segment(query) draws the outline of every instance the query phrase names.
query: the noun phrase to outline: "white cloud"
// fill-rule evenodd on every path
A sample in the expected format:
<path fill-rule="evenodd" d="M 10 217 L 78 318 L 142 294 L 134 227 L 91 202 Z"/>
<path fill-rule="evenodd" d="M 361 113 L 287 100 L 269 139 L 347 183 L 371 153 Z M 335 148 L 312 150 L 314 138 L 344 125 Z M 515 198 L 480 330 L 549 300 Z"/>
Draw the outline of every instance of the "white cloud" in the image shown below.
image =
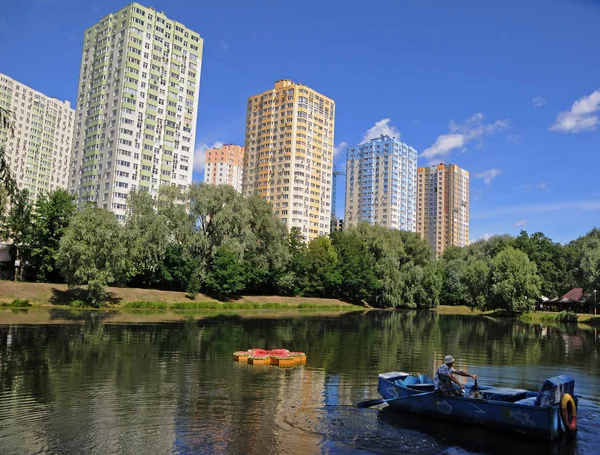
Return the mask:
<path fill-rule="evenodd" d="M 499 169 L 494 168 L 492 169 L 486 170 L 479 173 L 474 174 L 474 177 L 477 178 L 483 179 L 485 185 L 486 184 L 490 184 L 495 177 L 499 175 L 502 171 Z"/>
<path fill-rule="evenodd" d="M 219 44 L 221 48 L 224 52 L 227 52 L 228 48 L 229 47 L 227 43 L 225 43 L 222 39 L 221 41 L 220 39 Z"/>
<path fill-rule="evenodd" d="M 547 100 L 544 98 L 540 96 L 537 96 L 533 98 L 532 101 L 534 107 L 540 107 L 546 104 Z"/>
<path fill-rule="evenodd" d="M 573 103 L 570 111 L 563 111 L 558 114 L 555 122 L 550 128 L 551 131 L 577 133 L 583 131 L 595 130 L 600 121 L 596 113 L 600 110 L 600 88 L 591 94 L 583 97 Z"/>
<path fill-rule="evenodd" d="M 447 156 L 455 149 L 464 149 L 465 145 L 472 141 L 478 141 L 481 146 L 483 137 L 491 135 L 499 131 L 509 129 L 510 125 L 509 120 L 498 120 L 492 123 L 484 123 L 485 116 L 480 113 L 476 113 L 465 121 L 462 125 L 451 121 L 449 125 L 450 134 L 443 134 L 437 137 L 433 145 L 426 149 L 421 153 L 421 157 L 428 159 L 430 163 L 442 159 Z"/>
<path fill-rule="evenodd" d="M 513 224 L 513 227 L 523 227 L 527 224 L 527 220 L 525 219 L 521 219 L 523 220 L 518 221 Z"/>
<path fill-rule="evenodd" d="M 508 141 L 513 145 L 517 146 L 520 145 L 522 136 L 518 134 L 508 134 L 507 137 Z"/>
<path fill-rule="evenodd" d="M 193 170 L 196 172 L 200 172 L 204 170 L 205 166 L 206 151 L 210 149 L 218 148 L 222 147 L 225 143 L 219 141 L 215 141 L 211 146 L 205 143 L 201 143 L 197 144 L 194 153 L 194 163 Z"/>
<path fill-rule="evenodd" d="M 480 240 L 487 241 L 491 238 L 495 236 L 495 234 L 484 233 L 484 234 L 474 239 L 473 242 L 479 241 Z"/>
<path fill-rule="evenodd" d="M 448 155 L 454 149 L 462 147 L 466 142 L 466 137 L 462 134 L 443 134 L 438 137 L 432 146 L 424 150 L 421 156 L 429 159 L 433 162 L 437 157 L 442 158 Z"/>
<path fill-rule="evenodd" d="M 333 154 L 334 157 L 338 155 L 339 153 L 344 151 L 347 147 L 349 145 L 345 142 L 341 142 L 336 146 L 334 147 Z"/>
<path fill-rule="evenodd" d="M 399 130 L 391 124 L 391 118 L 386 118 L 377 122 L 370 128 L 364 133 L 363 138 L 360 144 L 366 143 L 370 140 L 378 137 L 383 134 L 391 137 L 395 137 L 396 139 L 400 139 L 401 134 Z"/>

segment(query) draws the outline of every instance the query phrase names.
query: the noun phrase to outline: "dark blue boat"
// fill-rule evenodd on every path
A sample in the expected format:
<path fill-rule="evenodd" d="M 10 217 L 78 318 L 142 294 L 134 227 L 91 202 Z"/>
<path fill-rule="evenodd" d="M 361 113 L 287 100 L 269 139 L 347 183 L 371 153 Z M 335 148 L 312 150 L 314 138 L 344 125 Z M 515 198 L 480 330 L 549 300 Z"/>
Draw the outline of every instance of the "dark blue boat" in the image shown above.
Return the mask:
<path fill-rule="evenodd" d="M 577 405 L 579 397 L 574 394 L 574 378 L 564 375 L 551 378 L 543 382 L 540 393 L 519 389 L 473 385 L 465 388 L 464 396 L 450 396 L 434 391 L 433 381 L 425 375 L 415 376 L 399 372 L 379 373 L 378 391 L 391 408 L 405 412 L 461 421 L 546 440 L 552 440 L 558 437 L 564 432 L 574 433 L 577 427 Z"/>

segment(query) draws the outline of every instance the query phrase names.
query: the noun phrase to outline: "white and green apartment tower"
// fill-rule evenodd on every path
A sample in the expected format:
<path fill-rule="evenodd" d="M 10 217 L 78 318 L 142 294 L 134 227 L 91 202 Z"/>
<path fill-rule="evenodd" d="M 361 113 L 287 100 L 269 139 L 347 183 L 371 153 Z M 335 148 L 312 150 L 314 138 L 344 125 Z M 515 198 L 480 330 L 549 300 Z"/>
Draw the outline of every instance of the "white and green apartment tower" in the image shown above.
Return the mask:
<path fill-rule="evenodd" d="M 0 107 L 10 111 L 13 128 L 12 132 L 6 129 L 0 129 L 0 143 L 5 146 L 6 160 L 19 188 L 29 190 L 31 198 L 35 199 L 40 192 L 49 192 L 60 188 L 67 189 L 75 113 L 68 101 L 62 101 L 45 95 L 15 80 L 0 72 Z"/>
<path fill-rule="evenodd" d="M 108 16 L 85 31 L 75 123 L 70 189 L 76 196 L 80 206 L 89 201 L 116 214 L 118 219 L 124 220 L 127 207 L 126 197 L 132 189 L 147 191 L 155 197 L 161 185 L 172 185 L 186 188 L 192 181 L 194 149 L 203 41 L 200 35 L 152 8 L 134 3 Z"/>

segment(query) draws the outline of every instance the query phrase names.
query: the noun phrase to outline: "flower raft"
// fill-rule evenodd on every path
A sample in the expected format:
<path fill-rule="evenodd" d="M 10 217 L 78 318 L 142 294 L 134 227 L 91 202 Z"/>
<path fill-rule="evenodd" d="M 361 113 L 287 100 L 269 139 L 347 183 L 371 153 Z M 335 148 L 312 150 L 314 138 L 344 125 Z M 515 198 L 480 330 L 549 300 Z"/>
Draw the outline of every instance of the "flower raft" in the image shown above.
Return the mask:
<path fill-rule="evenodd" d="M 306 354 L 302 352 L 295 352 L 284 349 L 267 350 L 255 348 L 244 351 L 237 351 L 233 353 L 233 361 L 255 365 L 273 365 L 282 367 L 286 367 L 298 365 L 302 365 L 306 363 Z"/>

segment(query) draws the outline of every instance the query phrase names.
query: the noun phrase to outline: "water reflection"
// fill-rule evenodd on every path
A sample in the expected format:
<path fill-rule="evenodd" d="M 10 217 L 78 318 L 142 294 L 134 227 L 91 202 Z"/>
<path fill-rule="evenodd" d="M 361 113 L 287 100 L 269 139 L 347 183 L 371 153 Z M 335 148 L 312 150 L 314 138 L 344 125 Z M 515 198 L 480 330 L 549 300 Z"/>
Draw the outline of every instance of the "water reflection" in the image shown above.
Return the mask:
<path fill-rule="evenodd" d="M 469 453 L 548 453 L 548 447 L 510 440 L 473 428 L 459 428 L 391 413 L 354 408 L 355 402 L 376 397 L 376 373 L 395 370 L 431 373 L 446 353 L 452 353 L 462 366 L 478 373 L 481 382 L 536 389 L 546 377 L 567 372 L 576 377 L 576 392 L 582 395 L 577 442 L 555 445 L 552 450 L 560 454 L 591 453 L 600 440 L 600 406 L 595 395 L 600 383 L 596 332 L 571 326 L 550 327 L 499 320 L 409 312 L 381 312 L 275 317 L 277 311 L 265 315 L 164 314 L 134 315 L 106 312 L 67 312 L 54 310 L 42 313 L 33 310 L 25 313 L 0 312 L 0 357 L 0 453 L 28 454 L 33 453 L 95 454 L 114 453 L 248 453 L 441 453 L 459 450 Z M 231 361 L 231 352 L 251 347 L 277 348 L 282 346 L 308 353 L 308 366 L 290 369 L 243 365 Z M 147 317 L 150 323 L 140 323 L 140 317 Z"/>

